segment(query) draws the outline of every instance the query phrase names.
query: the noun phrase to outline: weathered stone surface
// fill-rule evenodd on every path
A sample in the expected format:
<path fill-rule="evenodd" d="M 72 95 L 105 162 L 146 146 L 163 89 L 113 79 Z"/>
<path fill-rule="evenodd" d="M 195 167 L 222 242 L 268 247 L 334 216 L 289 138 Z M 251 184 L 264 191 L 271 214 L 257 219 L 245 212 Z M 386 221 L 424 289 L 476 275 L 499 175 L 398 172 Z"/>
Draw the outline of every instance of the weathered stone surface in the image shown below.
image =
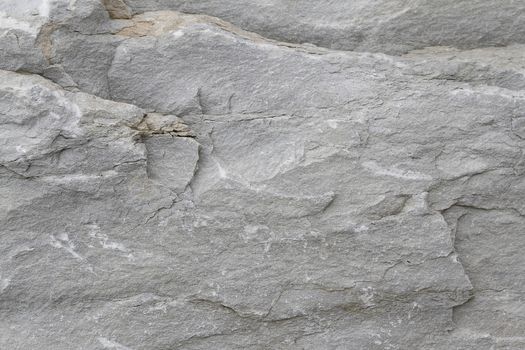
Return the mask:
<path fill-rule="evenodd" d="M 98 33 L 102 33 L 110 30 L 112 24 L 109 20 L 109 15 L 101 0 L 84 0 L 80 1 L 60 0 L 26 0 L 22 1 L 16 0 L 3 0 L 0 6 L 0 11 L 14 18 L 28 19 L 32 17 L 36 17 L 47 18 L 51 25 L 65 26 L 77 31 L 87 34 Z"/>
<path fill-rule="evenodd" d="M 469 1 L 441 0 L 364 0 L 319 2 L 307 0 L 250 0 L 246 1 L 226 0 L 208 0 L 196 1 L 174 0 L 124 0 L 137 13 L 160 10 L 175 10 L 183 12 L 212 15 L 231 22 L 244 29 L 255 32 L 270 38 L 295 43 L 310 43 L 325 47 L 348 50 L 399 53 L 430 46 L 449 46 L 465 48 L 506 45 L 512 43 L 525 43 L 525 9 L 521 1 L 507 0 L 473 0 Z"/>
<path fill-rule="evenodd" d="M 496 47 L 467 50 L 460 50 L 443 47 L 436 47 L 416 51 L 404 56 L 415 74 L 434 79 L 452 80 L 471 83 L 473 85 L 491 85 L 519 91 L 525 89 L 525 57 L 523 53 L 525 49 L 525 45 L 513 45 L 506 47 Z"/>
<path fill-rule="evenodd" d="M 13 17 L 9 17 L 4 13 L 0 12 L 0 69 L 16 71 L 23 71 L 37 73 L 41 73 L 46 65 L 46 61 L 42 50 L 38 44 L 38 36 L 44 21 L 37 19 L 20 20 Z"/>
<path fill-rule="evenodd" d="M 81 90 L 104 98 L 110 98 L 107 77 L 115 51 L 122 40 L 122 38 L 112 35 L 84 35 L 64 29 L 60 29 L 53 32 L 50 37 L 52 43 L 52 48 L 50 61 L 53 65 L 62 67 L 63 70 Z"/>
<path fill-rule="evenodd" d="M 103 0 L 103 3 L 111 18 L 118 19 L 128 19 L 132 17 L 131 9 L 125 4 L 123 0 Z"/>
<path fill-rule="evenodd" d="M 393 1 L 273 2 L 92 0 L 86 1 L 6 1 L 0 4 L 0 294 L 0 348 L 13 349 L 483 349 L 522 349 L 525 345 L 524 275 L 525 155 L 525 62 L 523 58 L 523 5 L 515 1 Z"/>

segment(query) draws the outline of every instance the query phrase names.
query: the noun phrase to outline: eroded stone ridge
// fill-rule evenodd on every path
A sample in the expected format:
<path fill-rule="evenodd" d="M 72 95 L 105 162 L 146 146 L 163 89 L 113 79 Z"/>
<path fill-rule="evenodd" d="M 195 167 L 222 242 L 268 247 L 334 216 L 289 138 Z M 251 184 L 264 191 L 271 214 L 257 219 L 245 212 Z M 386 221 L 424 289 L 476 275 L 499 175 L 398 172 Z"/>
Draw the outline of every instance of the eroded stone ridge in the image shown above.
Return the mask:
<path fill-rule="evenodd" d="M 299 1 L 30 0 L 25 2 L 6 0 L 0 4 L 0 276 L 0 348 L 11 349 L 448 349 L 514 350 L 525 348 L 524 276 L 525 222 L 525 115 L 524 4 L 518 1 L 332 1 L 323 4 Z"/>

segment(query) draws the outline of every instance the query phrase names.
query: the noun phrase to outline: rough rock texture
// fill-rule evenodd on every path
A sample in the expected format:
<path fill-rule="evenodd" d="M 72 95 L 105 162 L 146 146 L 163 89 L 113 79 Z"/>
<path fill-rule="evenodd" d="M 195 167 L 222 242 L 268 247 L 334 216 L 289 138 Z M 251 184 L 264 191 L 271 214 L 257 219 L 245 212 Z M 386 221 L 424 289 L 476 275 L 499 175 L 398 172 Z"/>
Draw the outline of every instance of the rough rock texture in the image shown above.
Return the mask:
<path fill-rule="evenodd" d="M 525 43 L 525 8 L 521 1 L 511 0 L 356 0 L 349 1 L 341 0 L 322 1 L 300 0 L 204 0 L 198 1 L 176 0 L 125 0 L 135 13 L 165 9 L 216 16 L 249 30 L 271 38 L 289 42 L 302 43 L 306 42 L 335 49 L 397 53 L 427 46 L 446 45 L 464 48 L 483 46 L 506 45 L 512 43 Z"/>
<path fill-rule="evenodd" d="M 43 0 L 0 2 L 0 289 L 0 349 L 115 349 L 119 350 L 224 349 L 444 349 L 516 350 L 525 348 L 525 154 L 525 3 L 507 0 L 313 1 Z"/>

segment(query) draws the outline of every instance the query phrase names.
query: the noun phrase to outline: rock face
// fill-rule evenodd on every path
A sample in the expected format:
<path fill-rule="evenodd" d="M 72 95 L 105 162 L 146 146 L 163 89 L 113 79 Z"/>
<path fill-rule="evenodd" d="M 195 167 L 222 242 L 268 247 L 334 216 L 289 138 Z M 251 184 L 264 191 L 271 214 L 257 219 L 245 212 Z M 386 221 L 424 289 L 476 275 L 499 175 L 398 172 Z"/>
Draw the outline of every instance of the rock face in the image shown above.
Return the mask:
<path fill-rule="evenodd" d="M 115 349 L 119 350 L 218 349 L 444 349 L 516 350 L 525 348 L 525 194 L 525 5 L 519 1 L 398 1 L 298 1 L 38 0 L 26 1 L 4 0 L 0 5 L 0 126 L 0 349 Z"/>
<path fill-rule="evenodd" d="M 266 37 L 294 43 L 310 43 L 334 49 L 398 53 L 428 46 L 440 46 L 445 45 L 464 48 L 474 48 L 480 46 L 497 46 L 515 43 L 525 43 L 525 7 L 517 0 L 471 0 L 467 1 L 445 0 L 340 0 L 322 1 L 300 0 L 205 0 L 197 1 L 175 0 L 125 0 L 135 13 L 167 9 L 215 16 L 228 21 L 244 29 L 258 33 Z"/>

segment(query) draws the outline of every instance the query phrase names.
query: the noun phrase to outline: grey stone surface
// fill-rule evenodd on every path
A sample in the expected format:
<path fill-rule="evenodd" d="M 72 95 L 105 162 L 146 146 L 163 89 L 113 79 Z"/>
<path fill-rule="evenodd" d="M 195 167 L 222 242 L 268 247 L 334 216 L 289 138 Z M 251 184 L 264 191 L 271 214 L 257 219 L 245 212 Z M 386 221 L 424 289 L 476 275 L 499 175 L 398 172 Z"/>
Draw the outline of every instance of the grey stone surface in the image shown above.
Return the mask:
<path fill-rule="evenodd" d="M 8 16 L 4 13 L 0 12 L 0 69 L 16 71 L 23 71 L 35 73 L 41 73 L 46 65 L 46 60 L 43 52 L 38 43 L 38 36 L 45 21 L 39 18 L 23 20 Z"/>
<path fill-rule="evenodd" d="M 215 349 L 449 349 L 516 350 L 524 348 L 525 246 L 525 78 L 523 6 L 520 1 L 332 1 L 325 4 L 299 1 L 226 1 L 44 0 L 23 2 L 7 0 L 0 4 L 0 349 L 116 349 L 120 350 Z"/>
<path fill-rule="evenodd" d="M 167 9 L 215 16 L 231 22 L 244 29 L 255 32 L 269 38 L 296 43 L 309 43 L 335 49 L 397 53 L 402 53 L 415 49 L 431 46 L 450 46 L 464 48 L 506 45 L 513 43 L 525 43 L 525 9 L 521 1 L 511 0 L 471 0 L 467 1 L 447 0 L 345 0 L 320 1 L 300 0 L 203 0 L 197 1 L 175 0 L 124 0 L 137 13 Z"/>

